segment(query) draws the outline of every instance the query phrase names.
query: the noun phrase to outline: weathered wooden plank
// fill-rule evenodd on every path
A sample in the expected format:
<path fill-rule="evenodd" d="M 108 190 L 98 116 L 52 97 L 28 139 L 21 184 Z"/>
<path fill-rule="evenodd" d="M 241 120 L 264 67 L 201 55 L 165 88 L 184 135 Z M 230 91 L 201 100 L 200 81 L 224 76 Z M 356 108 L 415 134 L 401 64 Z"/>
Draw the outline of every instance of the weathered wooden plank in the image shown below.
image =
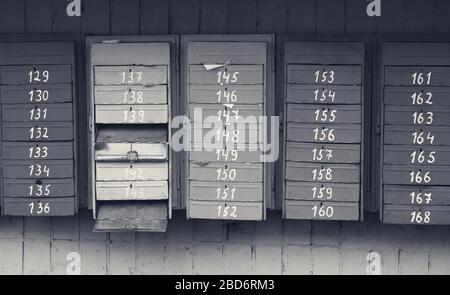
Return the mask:
<path fill-rule="evenodd" d="M 23 238 L 23 217 L 12 217 L 2 216 L 4 217 L 0 217 L 0 238 Z"/>
<path fill-rule="evenodd" d="M 287 0 L 280 0 L 276 1 L 270 0 L 259 0 L 257 8 L 257 33 L 285 33 L 287 25 Z"/>
<path fill-rule="evenodd" d="M 403 5 L 402 0 L 391 0 L 389 1 L 383 1 L 381 9 L 381 16 L 376 17 L 377 29 L 378 33 L 399 33 L 403 32 L 404 28 L 404 9 Z"/>
<path fill-rule="evenodd" d="M 136 273 L 140 275 L 161 275 L 163 272 L 161 266 L 164 265 L 164 252 L 165 244 L 162 242 L 155 242 L 152 237 L 154 233 L 138 233 L 138 237 L 136 241 Z M 159 233 L 156 234 L 159 235 Z"/>
<path fill-rule="evenodd" d="M 103 275 L 107 273 L 107 249 L 108 245 L 103 241 L 87 241 L 85 240 L 80 242 L 81 268 L 81 274 L 86 275 Z"/>
<path fill-rule="evenodd" d="M 141 34 L 168 34 L 169 30 L 169 19 L 170 1 L 164 0 L 146 0 L 141 2 L 140 30 Z"/>
<path fill-rule="evenodd" d="M 67 15 L 66 9 L 67 9 L 68 2 L 59 0 L 53 0 L 53 32 L 58 33 L 77 33 L 81 31 L 82 27 L 82 17 L 74 16 L 71 17 Z"/>
<path fill-rule="evenodd" d="M 179 275 L 192 275 L 193 269 L 193 258 L 194 254 L 193 243 L 179 242 L 171 243 L 166 243 L 164 255 L 164 274 Z"/>
<path fill-rule="evenodd" d="M 8 0 L 0 0 L 0 33 L 23 33 L 25 30 L 25 21 L 24 17 L 25 13 L 25 7 L 24 0 L 16 0 L 12 1 Z"/>
<path fill-rule="evenodd" d="M 360 33 L 371 34 L 375 32 L 376 26 L 376 22 L 375 24 L 376 17 L 369 17 L 366 10 L 368 3 L 366 0 L 346 0 L 345 5 L 345 23 L 346 33 L 350 34 L 355 33 Z"/>
<path fill-rule="evenodd" d="M 433 33 L 434 27 L 434 1 L 412 0 L 403 0 L 405 12 L 405 33 L 413 33 L 415 34 L 422 33 L 426 34 Z"/>
<path fill-rule="evenodd" d="M 70 240 L 79 240 L 79 214 L 74 216 L 60 217 L 52 217 L 53 239 Z"/>
<path fill-rule="evenodd" d="M 344 0 L 317 0 L 317 33 L 322 34 L 343 34 L 345 30 L 345 5 Z"/>
<path fill-rule="evenodd" d="M 306 0 L 302 1 L 294 0 L 287 0 L 287 29 L 288 33 L 296 34 L 299 33 L 314 33 L 316 29 L 316 0 Z"/>
<path fill-rule="evenodd" d="M 84 30 L 86 34 L 90 34 L 107 35 L 110 33 L 110 0 L 90 0 L 88 1 L 84 1 L 83 4 L 85 8 L 84 11 Z"/>
<path fill-rule="evenodd" d="M 51 246 L 50 240 L 25 240 L 23 248 L 23 274 L 29 275 L 34 274 L 44 275 L 45 274 L 50 274 L 51 264 Z"/>
<path fill-rule="evenodd" d="M 51 236 L 51 217 L 37 217 L 24 217 L 24 238 L 28 239 L 45 240 L 49 240 Z"/>
<path fill-rule="evenodd" d="M 79 245 L 79 241 L 68 241 L 59 240 L 51 242 L 51 273 L 59 275 L 73 274 L 77 274 L 81 269 L 81 263 L 83 258 L 80 253 Z M 72 253 L 79 254 L 80 261 L 77 261 L 77 256 L 72 256 L 71 257 Z"/>
<path fill-rule="evenodd" d="M 52 0 L 42 0 L 38 1 L 34 0 L 25 0 L 25 29 L 27 33 L 51 33 L 53 24 L 53 11 Z"/>
<path fill-rule="evenodd" d="M 198 32 L 199 22 L 199 0 L 172 0 L 171 3 L 171 13 L 170 17 L 171 19 L 171 23 L 170 32 L 173 34 L 194 34 Z"/>
<path fill-rule="evenodd" d="M 200 33 L 211 34 L 223 34 L 227 32 L 228 6 L 228 2 L 223 0 L 210 0 L 206 1 L 202 1 L 201 6 Z"/>
<path fill-rule="evenodd" d="M 122 241 L 115 241 L 110 244 L 109 270 L 109 274 L 116 275 L 121 274 L 125 275 L 136 274 L 136 264 L 135 257 L 136 259 L 135 246 L 135 241 L 130 242 Z"/>
<path fill-rule="evenodd" d="M 94 224 L 95 222 L 93 218 L 92 211 L 85 208 L 81 208 L 79 212 L 79 217 L 80 221 L 79 224 L 80 240 L 86 240 L 105 241 L 107 238 L 107 233 L 105 232 L 93 232 Z"/>
<path fill-rule="evenodd" d="M 252 274 L 252 266 L 251 262 L 253 253 L 253 246 L 249 243 L 225 243 L 223 247 L 223 253 L 224 269 L 223 273 L 229 275 L 247 275 Z"/>
<path fill-rule="evenodd" d="M 214 243 L 210 242 L 206 243 L 199 242 L 201 243 L 196 243 L 193 256 L 193 273 L 199 275 L 218 275 L 223 273 L 224 263 L 223 254 L 223 243 Z M 212 260 L 216 263 L 211 263 Z"/>
<path fill-rule="evenodd" d="M 248 0 L 244 1 L 240 0 L 230 0 L 229 5 L 229 15 L 228 32 L 231 34 L 235 34 L 256 33 L 257 23 L 257 5 L 256 0 Z"/>
<path fill-rule="evenodd" d="M 135 35 L 139 33 L 139 14 L 140 16 L 139 7 L 139 0 L 111 0 L 111 35 Z"/>
<path fill-rule="evenodd" d="M 18 275 L 22 274 L 23 249 L 23 244 L 22 240 L 18 239 L 0 239 L 0 275 Z"/>
<path fill-rule="evenodd" d="M 446 0 L 435 0 L 435 26 L 434 30 L 436 34 L 450 33 L 450 19 L 449 15 L 450 9 L 450 1 Z"/>

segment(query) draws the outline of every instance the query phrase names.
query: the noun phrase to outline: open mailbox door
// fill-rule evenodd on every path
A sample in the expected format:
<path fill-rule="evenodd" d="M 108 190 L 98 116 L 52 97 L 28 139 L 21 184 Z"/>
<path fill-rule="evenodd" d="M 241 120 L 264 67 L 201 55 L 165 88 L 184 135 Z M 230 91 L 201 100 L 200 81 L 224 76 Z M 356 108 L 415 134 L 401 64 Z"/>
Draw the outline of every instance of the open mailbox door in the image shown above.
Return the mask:
<path fill-rule="evenodd" d="M 184 109 L 190 120 L 192 133 L 189 140 L 190 150 L 185 153 L 183 177 L 184 184 L 183 188 L 187 203 L 187 218 L 237 220 L 264 220 L 266 215 L 266 208 L 273 207 L 272 181 L 273 175 L 273 161 L 263 160 L 270 142 L 270 117 L 266 122 L 264 117 L 272 115 L 274 111 L 274 37 L 269 35 L 209 36 L 181 36 L 182 60 L 181 64 L 182 74 L 182 97 L 186 97 Z M 278 123 L 275 129 L 278 134 Z"/>
<path fill-rule="evenodd" d="M 281 42 L 283 61 L 282 66 L 284 102 L 283 179 L 283 216 L 287 219 L 354 220 L 362 220 L 362 194 L 365 185 L 364 176 L 365 159 L 368 153 L 364 148 L 364 142 L 368 139 L 364 124 L 365 104 L 365 43 L 360 41 L 329 39 L 306 40 L 286 36 L 285 42 Z"/>
<path fill-rule="evenodd" d="M 0 40 L 0 73 L 1 131 L 1 155 L 2 215 L 35 216 L 61 216 L 74 215 L 78 209 L 77 158 L 76 127 L 77 115 L 76 108 L 78 99 L 76 95 L 75 42 L 73 38 L 43 37 L 38 41 L 34 41 L 27 37 L 19 37 L 20 41 L 15 41 L 12 37 L 5 41 Z"/>
<path fill-rule="evenodd" d="M 384 40 L 380 42 L 381 62 L 382 116 L 382 148 L 380 168 L 381 215 L 383 223 L 432 225 L 439 224 L 450 224 L 450 67 L 450 42 L 440 40 L 398 41 Z"/>
<path fill-rule="evenodd" d="M 96 231 L 149 231 L 164 232 L 171 214 L 172 202 L 172 192 L 176 190 L 177 178 L 171 166 L 173 162 L 173 155 L 169 146 L 171 131 L 170 120 L 176 109 L 171 98 L 177 83 L 174 63 L 177 49 L 177 38 L 171 36 L 153 37 L 87 37 L 89 59 L 88 64 L 90 88 L 89 118 L 90 122 L 90 188 Z"/>

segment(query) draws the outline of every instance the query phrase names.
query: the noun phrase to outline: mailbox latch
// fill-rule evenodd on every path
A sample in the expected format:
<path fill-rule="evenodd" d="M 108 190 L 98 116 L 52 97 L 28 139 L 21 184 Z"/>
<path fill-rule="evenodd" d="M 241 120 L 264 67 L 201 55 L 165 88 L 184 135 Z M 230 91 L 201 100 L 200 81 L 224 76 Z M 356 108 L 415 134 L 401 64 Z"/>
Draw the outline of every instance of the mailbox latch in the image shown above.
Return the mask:
<path fill-rule="evenodd" d="M 138 159 L 138 155 L 137 151 L 131 151 L 127 152 L 127 159 L 131 162 L 137 161 Z"/>

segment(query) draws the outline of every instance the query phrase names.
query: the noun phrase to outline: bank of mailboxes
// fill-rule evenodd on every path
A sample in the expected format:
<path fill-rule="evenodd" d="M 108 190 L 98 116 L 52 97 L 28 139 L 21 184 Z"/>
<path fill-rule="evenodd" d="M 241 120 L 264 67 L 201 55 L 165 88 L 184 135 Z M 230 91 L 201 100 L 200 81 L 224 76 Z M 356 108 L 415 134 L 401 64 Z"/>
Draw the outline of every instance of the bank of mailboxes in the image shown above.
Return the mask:
<path fill-rule="evenodd" d="M 363 166 L 363 126 L 364 100 L 363 96 L 364 78 L 364 42 L 312 42 L 291 40 L 284 43 L 284 62 L 285 100 L 284 111 L 285 123 L 284 134 L 284 189 L 283 216 L 288 219 L 360 220 L 361 215 L 361 201 Z"/>
<path fill-rule="evenodd" d="M 21 42 L 0 42 L 0 88 L 2 157 L 1 155 L 2 215 L 49 216 L 74 215 L 77 210 L 77 197 L 76 140 L 76 100 L 74 81 L 75 77 L 74 43 L 61 41 L 41 42 L 25 41 Z"/>
<path fill-rule="evenodd" d="M 90 103 L 90 188 L 95 221 L 95 230 L 102 231 L 126 230 L 147 231 L 166 231 L 167 221 L 171 215 L 172 183 L 172 153 L 168 143 L 171 133 L 170 119 L 172 102 L 171 95 L 173 71 L 173 52 L 176 42 L 176 38 L 168 36 L 149 38 L 112 38 L 93 37 L 88 39 L 89 49 L 89 65 L 91 90 Z"/>
<path fill-rule="evenodd" d="M 187 217 L 193 219 L 264 220 L 267 209 L 282 209 L 284 219 L 362 220 L 362 196 L 369 182 L 364 168 L 368 161 L 364 146 L 370 142 L 367 114 L 367 54 L 365 42 L 346 39 L 310 40 L 287 37 L 278 42 L 278 94 L 275 100 L 274 37 L 269 35 L 233 36 L 206 36 L 187 36 L 87 37 L 87 130 L 80 130 L 80 136 L 88 135 L 88 155 L 79 156 L 77 145 L 77 107 L 74 41 L 0 41 L 1 171 L 1 211 L 3 215 L 58 216 L 76 214 L 81 188 L 78 182 L 79 158 L 87 158 L 89 197 L 97 231 L 165 231 L 173 208 L 187 210 Z M 431 42 L 379 41 L 381 115 L 380 121 L 381 143 L 380 155 L 380 214 L 383 222 L 411 224 L 450 224 L 450 43 Z M 274 138 L 273 130 L 281 130 L 281 154 L 275 165 L 267 155 Z M 187 129 L 179 133 L 182 124 L 172 127 L 172 119 L 181 114 L 187 117 Z M 281 123 L 273 123 L 269 116 L 281 113 Z M 182 134 L 181 141 L 170 141 L 174 132 Z"/>
<path fill-rule="evenodd" d="M 382 221 L 388 223 L 421 224 L 450 224 L 450 44 L 435 42 L 422 43 L 404 42 L 384 42 L 381 47 L 382 51 L 383 123 L 383 141 L 381 189 L 382 195 Z"/>
<path fill-rule="evenodd" d="M 273 36 L 262 36 L 183 36 L 181 41 L 184 91 L 186 96 L 186 112 L 190 119 L 192 134 L 190 141 L 192 149 L 186 153 L 185 163 L 186 167 L 184 177 L 188 218 L 239 220 L 260 220 L 265 219 L 266 206 L 271 197 L 271 164 L 263 161 L 264 144 L 268 141 L 263 137 L 268 128 L 260 118 L 271 114 L 273 99 L 272 91 L 274 74 L 273 61 L 274 43 Z"/>

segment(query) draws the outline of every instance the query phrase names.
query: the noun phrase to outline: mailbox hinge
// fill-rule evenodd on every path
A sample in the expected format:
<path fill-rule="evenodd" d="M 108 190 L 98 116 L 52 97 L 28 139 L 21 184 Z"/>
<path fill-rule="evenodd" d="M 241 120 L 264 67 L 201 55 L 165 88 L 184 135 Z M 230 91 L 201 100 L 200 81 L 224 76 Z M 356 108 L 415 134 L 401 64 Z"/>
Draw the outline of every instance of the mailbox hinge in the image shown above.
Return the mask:
<path fill-rule="evenodd" d="M 381 119 L 379 115 L 377 116 L 376 127 L 376 134 L 379 135 L 381 134 Z"/>
<path fill-rule="evenodd" d="M 176 72 L 179 72 L 180 70 L 180 63 L 178 58 L 176 58 L 175 61 L 175 68 Z"/>
<path fill-rule="evenodd" d="M 108 44 L 115 44 L 120 43 L 120 40 L 116 39 L 112 40 L 102 40 L 101 43 Z"/>
<path fill-rule="evenodd" d="M 276 66 L 276 56 L 274 46 L 271 46 L 270 53 L 271 51 L 271 58 L 272 68 L 272 72 L 275 72 Z"/>

